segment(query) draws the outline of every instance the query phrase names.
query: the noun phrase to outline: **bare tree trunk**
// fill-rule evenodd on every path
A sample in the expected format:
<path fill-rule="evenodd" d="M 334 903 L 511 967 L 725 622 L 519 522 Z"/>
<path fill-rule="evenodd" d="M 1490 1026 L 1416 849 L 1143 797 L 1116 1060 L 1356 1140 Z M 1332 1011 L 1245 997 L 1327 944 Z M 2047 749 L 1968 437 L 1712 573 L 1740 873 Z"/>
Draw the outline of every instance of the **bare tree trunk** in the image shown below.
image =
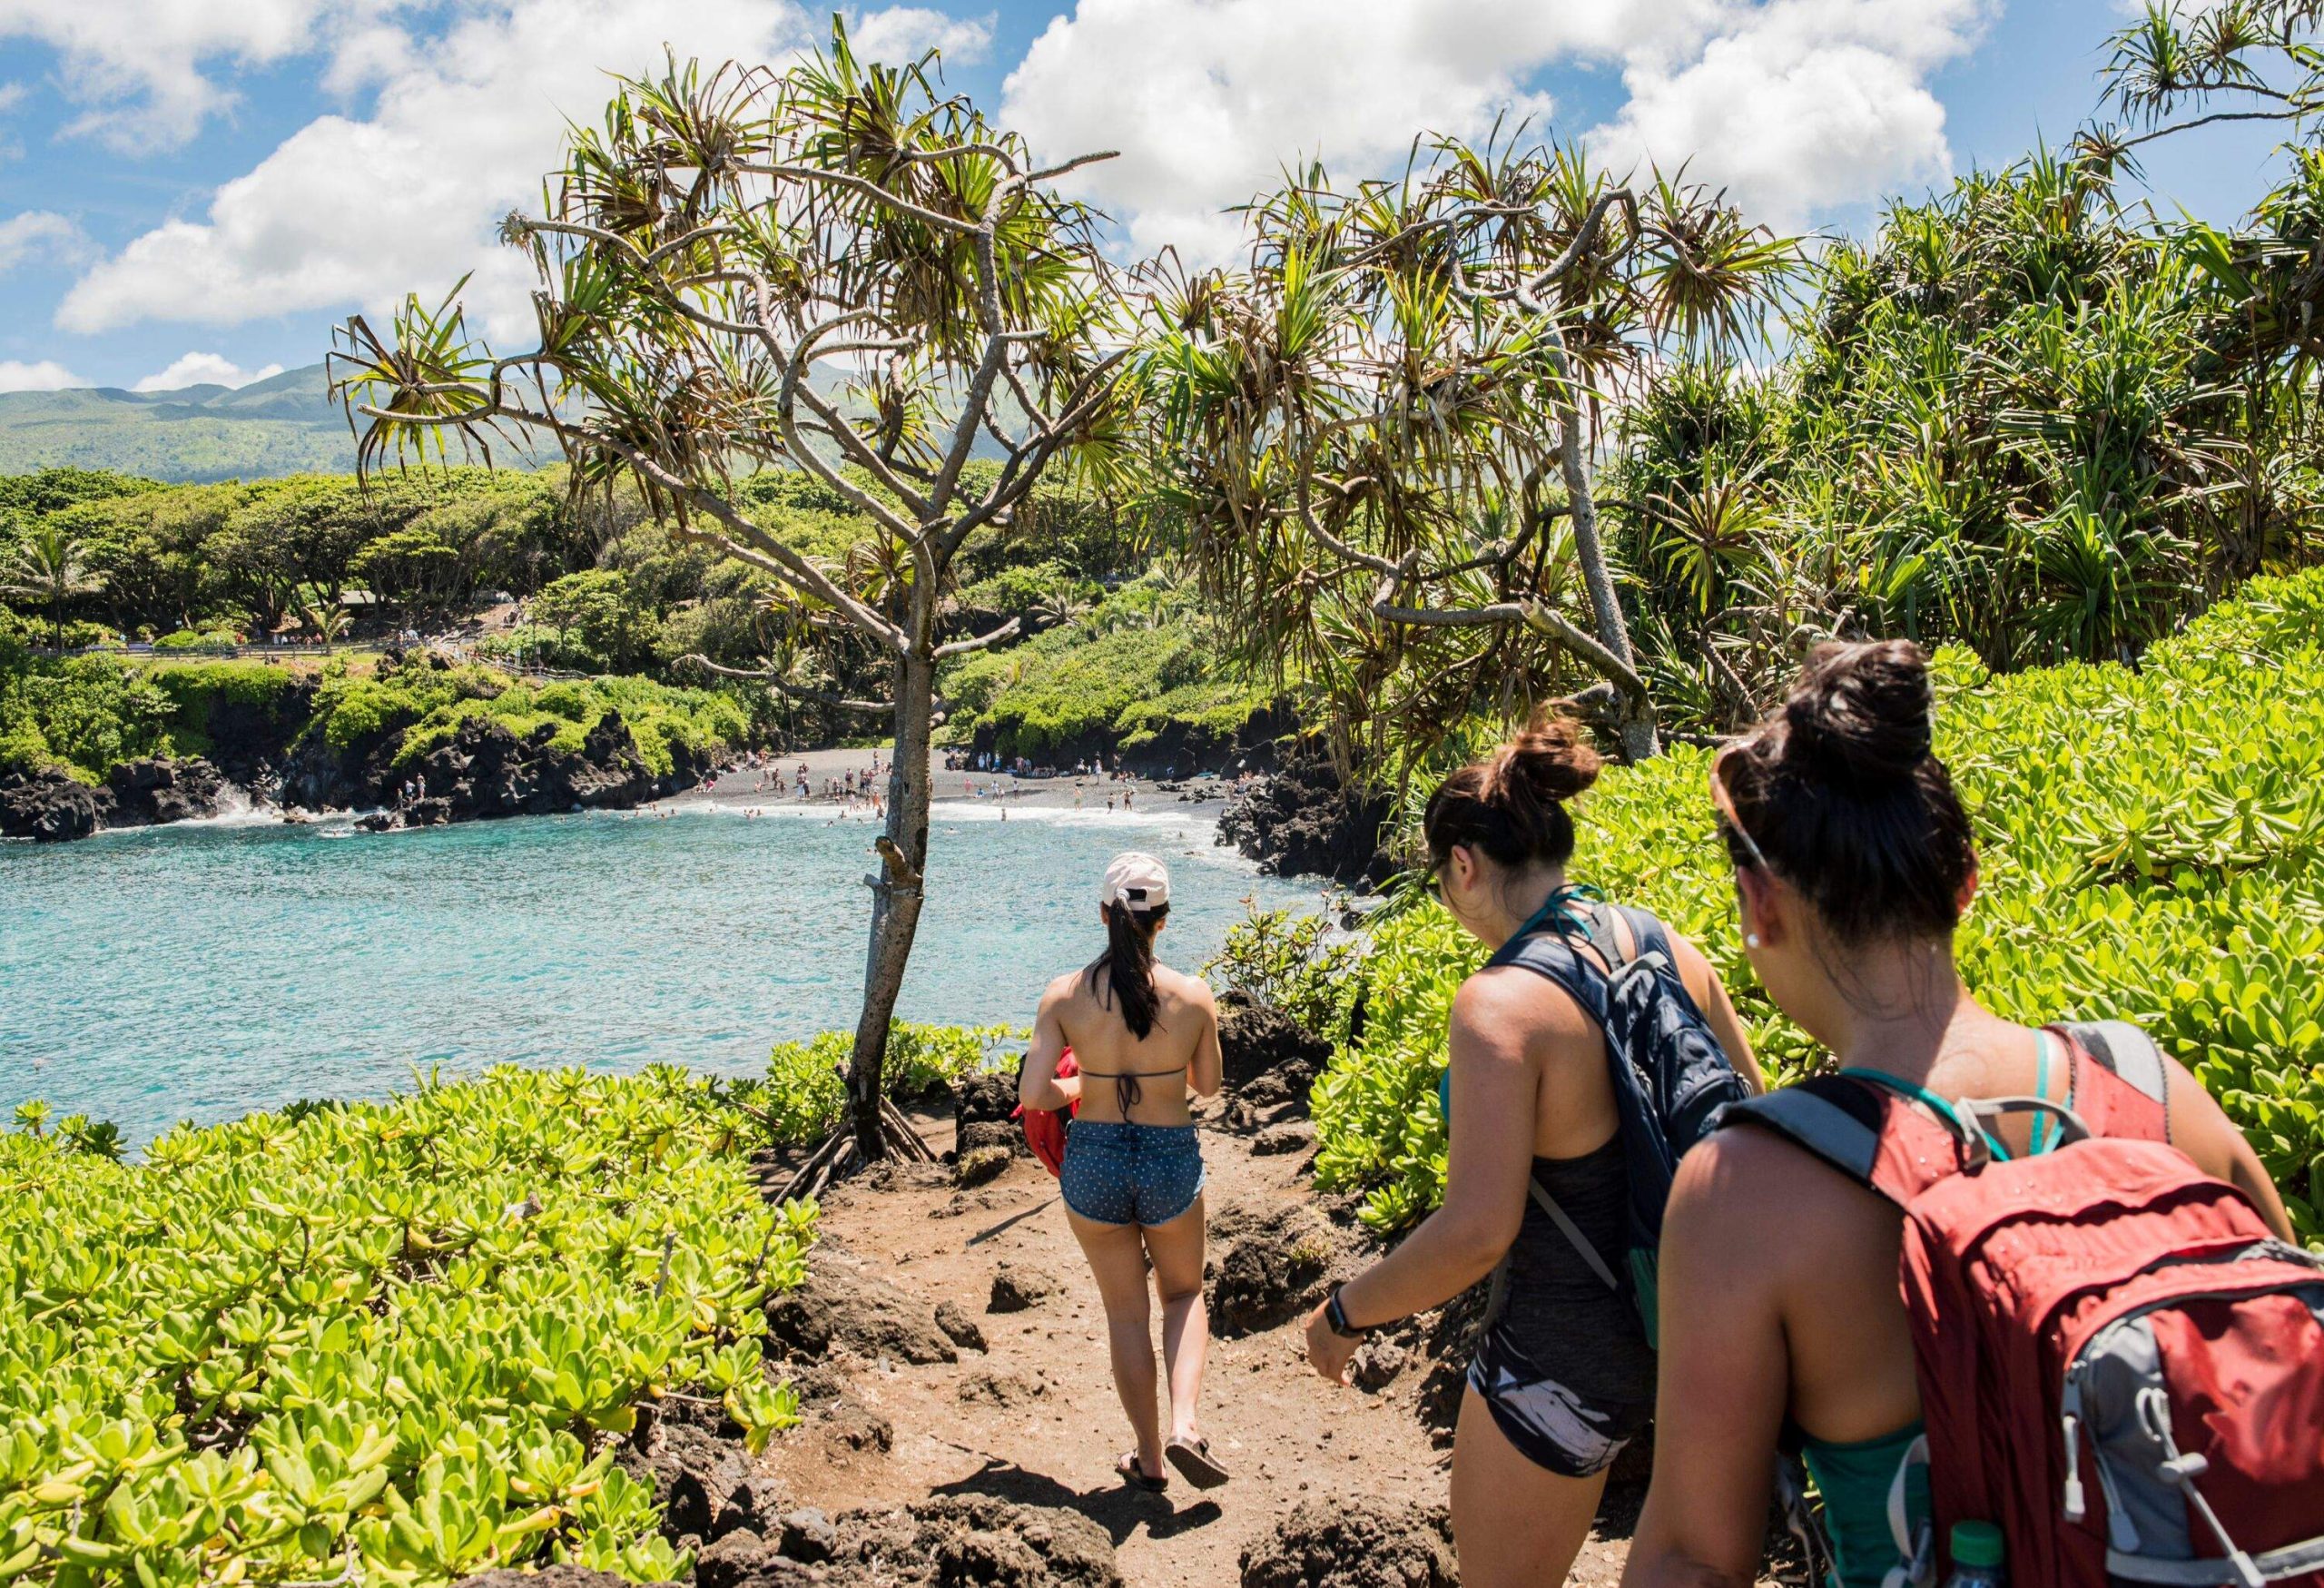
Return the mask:
<path fill-rule="evenodd" d="M 1569 394 L 1560 404 L 1560 461 L 1569 499 L 1576 551 L 1592 607 L 1593 624 L 1601 645 L 1635 674 L 1637 665 L 1607 561 L 1582 445 L 1582 422 L 1578 403 Z M 1617 707 L 1624 753 L 1634 764 L 1659 754 L 1659 738 L 1651 700 L 1643 693 L 1622 688 L 1617 680 Z"/>
<path fill-rule="evenodd" d="M 931 738 L 935 665 L 931 646 L 924 636 L 895 667 L 894 730 L 886 823 L 879 845 L 881 871 L 866 879 L 872 891 L 873 902 L 864 994 L 847 1082 L 851 1120 L 860 1153 L 867 1162 L 885 1156 L 881 1122 L 884 1056 L 891 1018 L 912 947 L 921 907 L 929 833 Z"/>

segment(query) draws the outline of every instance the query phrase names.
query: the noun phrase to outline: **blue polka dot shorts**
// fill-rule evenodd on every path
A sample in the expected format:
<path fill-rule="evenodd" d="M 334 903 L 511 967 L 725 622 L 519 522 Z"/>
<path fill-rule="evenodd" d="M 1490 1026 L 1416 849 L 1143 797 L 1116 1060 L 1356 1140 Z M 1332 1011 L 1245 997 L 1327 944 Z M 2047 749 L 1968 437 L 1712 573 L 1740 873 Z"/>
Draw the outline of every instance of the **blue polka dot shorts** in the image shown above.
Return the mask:
<path fill-rule="evenodd" d="M 1195 1126 L 1155 1126 L 1128 1122 L 1077 1119 L 1070 1125 L 1060 1178 L 1062 1193 L 1068 1208 L 1082 1218 L 1110 1225 L 1159 1226 L 1178 1218 L 1190 1208 L 1205 1185 L 1206 1174 Z"/>

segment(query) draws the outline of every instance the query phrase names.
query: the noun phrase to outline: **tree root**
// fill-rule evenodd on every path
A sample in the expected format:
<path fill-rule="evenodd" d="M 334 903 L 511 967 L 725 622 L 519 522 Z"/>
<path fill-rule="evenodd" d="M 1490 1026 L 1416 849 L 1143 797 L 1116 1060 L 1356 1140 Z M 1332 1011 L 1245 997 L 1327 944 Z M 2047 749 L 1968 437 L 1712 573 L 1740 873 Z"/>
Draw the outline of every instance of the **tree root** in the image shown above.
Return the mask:
<path fill-rule="evenodd" d="M 862 1160 L 852 1122 L 842 1122 L 821 1141 L 774 1199 L 778 1202 L 820 1195 Z M 937 1156 L 889 1100 L 881 1100 L 880 1138 L 888 1155 L 912 1163 L 937 1163 Z"/>

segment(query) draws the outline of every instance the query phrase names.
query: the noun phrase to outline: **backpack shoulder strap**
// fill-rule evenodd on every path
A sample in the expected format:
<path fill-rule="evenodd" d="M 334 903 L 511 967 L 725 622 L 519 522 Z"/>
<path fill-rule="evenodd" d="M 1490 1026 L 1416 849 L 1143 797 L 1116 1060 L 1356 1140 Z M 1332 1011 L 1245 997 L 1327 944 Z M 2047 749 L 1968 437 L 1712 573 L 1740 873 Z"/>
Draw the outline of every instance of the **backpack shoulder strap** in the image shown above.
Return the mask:
<path fill-rule="evenodd" d="M 1600 945 L 1616 971 L 1630 961 L 1659 954 L 1675 973 L 1677 964 L 1668 930 L 1656 915 L 1641 908 L 1610 903 L 1601 907 L 1608 915 L 1618 916 L 1627 925 L 1631 944 L 1630 952 L 1623 954 L 1618 933 L 1607 932 L 1608 942 Z"/>
<path fill-rule="evenodd" d="M 1946 1127 L 1897 1096 L 1842 1076 L 1816 1077 L 1727 1106 L 1718 1116 L 1715 1129 L 1745 1123 L 1775 1132 L 1858 1184 L 1902 1208 L 1961 1167 L 1960 1143 Z"/>
<path fill-rule="evenodd" d="M 1529 932 L 1510 940 L 1488 962 L 1487 968 L 1517 965 L 1552 981 L 1572 996 L 1581 1008 L 1602 1027 L 1606 1021 L 1608 974 L 1592 960 L 1576 952 L 1565 939 L 1552 931 Z"/>
<path fill-rule="evenodd" d="M 2170 1141 L 2168 1070 L 2159 1047 L 2142 1029 L 2123 1020 L 2060 1023 L 2046 1028 L 2091 1061 L 2096 1073 L 2075 1105 L 2097 1135 Z"/>

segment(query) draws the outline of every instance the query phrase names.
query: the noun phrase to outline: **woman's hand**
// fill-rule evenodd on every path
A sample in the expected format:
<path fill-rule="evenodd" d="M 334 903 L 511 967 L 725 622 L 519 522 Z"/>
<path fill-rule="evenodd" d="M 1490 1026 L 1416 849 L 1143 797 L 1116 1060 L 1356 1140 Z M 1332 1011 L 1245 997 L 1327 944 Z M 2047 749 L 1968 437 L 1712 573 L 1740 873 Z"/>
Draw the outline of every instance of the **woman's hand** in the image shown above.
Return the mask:
<path fill-rule="evenodd" d="M 1308 1319 L 1306 1332 L 1308 1359 L 1319 1376 L 1331 1382 L 1344 1384 L 1347 1382 L 1347 1369 L 1362 1339 L 1341 1336 L 1332 1326 L 1327 1316 L 1328 1299 L 1318 1305 Z"/>

